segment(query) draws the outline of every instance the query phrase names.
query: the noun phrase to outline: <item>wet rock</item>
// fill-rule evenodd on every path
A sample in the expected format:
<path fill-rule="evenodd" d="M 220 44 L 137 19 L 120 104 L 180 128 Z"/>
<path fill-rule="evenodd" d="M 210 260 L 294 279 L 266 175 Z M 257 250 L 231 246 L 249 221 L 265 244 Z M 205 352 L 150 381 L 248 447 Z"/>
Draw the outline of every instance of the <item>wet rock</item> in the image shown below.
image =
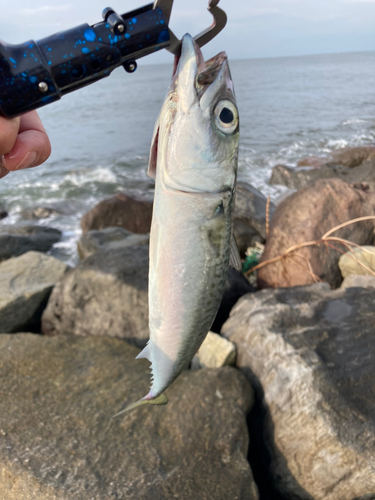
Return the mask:
<path fill-rule="evenodd" d="M 88 336 L 105 336 L 122 338 L 132 342 L 140 347 L 144 347 L 149 337 L 148 320 L 148 265 L 149 259 L 147 246 L 134 246 L 131 247 L 99 252 L 85 259 L 58 282 L 54 289 L 42 318 L 42 332 L 47 335 L 58 335 L 62 334 Z"/>
<path fill-rule="evenodd" d="M 375 246 L 363 246 L 361 247 L 353 248 L 353 249 L 340 257 L 339 262 L 339 266 L 343 279 L 350 275 L 373 275 L 375 272 Z"/>
<path fill-rule="evenodd" d="M 115 196 L 101 202 L 83 216 L 81 220 L 81 226 L 83 233 L 92 230 L 100 230 L 109 227 L 117 226 L 138 234 L 145 234 L 150 232 L 152 213 L 152 208 L 153 204 L 149 197 L 142 198 L 133 196 L 131 197 L 124 193 L 120 193 Z"/>
<path fill-rule="evenodd" d="M 0 225 L 0 261 L 21 255 L 29 251 L 48 252 L 52 246 L 60 240 L 62 233 L 58 229 L 38 226 L 20 226 Z"/>
<path fill-rule="evenodd" d="M 131 232 L 119 227 L 112 227 L 101 230 L 93 230 L 83 234 L 77 244 L 78 252 L 81 259 L 84 259 L 91 255 L 100 251 L 104 251 L 138 245 L 149 245 L 149 234 L 144 235 L 131 233 Z"/>
<path fill-rule="evenodd" d="M 267 290 L 243 297 L 234 308 L 230 318 L 223 328 L 223 334 L 237 346 L 237 364 L 253 383 L 259 403 L 251 421 L 252 433 L 259 446 L 253 450 L 258 460 L 265 466 L 259 486 L 263 498 L 325 500 L 352 500 L 356 498 L 371 498 L 375 491 L 375 402 L 373 389 L 375 383 L 374 290 L 353 288 L 331 291 L 326 283 L 290 289 Z"/>
<path fill-rule="evenodd" d="M 283 185 L 289 188 L 298 190 L 321 179 L 337 178 L 352 184 L 366 183 L 371 190 L 375 192 L 375 159 L 368 160 L 355 167 L 351 167 L 343 163 L 341 164 L 332 160 L 321 163 L 320 168 L 315 168 L 318 162 L 314 156 L 311 162 L 312 166 L 298 166 L 297 168 L 284 165 L 279 165 L 275 166 L 272 172 L 270 183 L 273 185 Z M 309 163 L 309 161 L 299 162 L 299 165 Z"/>
<path fill-rule="evenodd" d="M 71 215 L 75 215 L 83 209 L 83 204 L 76 201 L 63 200 L 54 202 L 44 205 L 39 205 L 27 208 L 21 211 L 21 216 L 25 219 L 44 219 L 53 216 L 64 215 L 66 216 Z"/>
<path fill-rule="evenodd" d="M 190 367 L 194 370 L 205 368 L 220 368 L 226 366 L 231 366 L 235 364 L 236 353 L 236 349 L 234 344 L 226 339 L 215 333 L 209 332 L 202 345 L 193 359 Z"/>
<path fill-rule="evenodd" d="M 361 217 L 375 214 L 375 194 L 370 192 L 363 192 L 338 179 L 319 181 L 301 190 L 289 197 L 277 207 L 272 221 L 264 252 L 260 262 L 264 262 L 282 255 L 292 246 L 318 240 L 327 232 L 338 225 L 350 220 Z M 333 248 L 321 244 L 301 248 L 289 258 L 267 265 L 258 271 L 258 285 L 262 288 L 268 288 L 289 287 L 314 283 L 314 278 L 312 273 L 320 279 L 329 283 L 333 288 L 340 286 L 342 279 L 338 264 L 341 253 Z M 343 238 L 359 245 L 372 244 L 374 239 L 374 221 L 365 221 L 342 228 L 332 236 Z M 337 242 L 332 242 L 332 246 L 338 246 L 341 251 L 348 249 Z"/>
<path fill-rule="evenodd" d="M 54 285 L 64 274 L 69 266 L 54 258 L 38 252 L 28 252 L 20 257 L 9 259 L 0 264 L 0 333 L 11 333 L 29 329 L 36 331 L 40 328 L 41 315 Z"/>
<path fill-rule="evenodd" d="M 0 335 L 1 376 L 0 423 L 1 440 L 0 455 L 0 497 L 4 499 L 31 500 L 99 500 L 114 498 L 121 500 L 162 500 L 176 498 L 183 500 L 199 499 L 204 500 L 256 500 L 258 496 L 246 457 L 249 442 L 246 421 L 252 398 L 251 388 L 243 375 L 232 368 L 183 373 L 167 392 L 169 404 L 161 407 L 142 407 L 114 420 L 109 418 L 120 409 L 146 393 L 149 387 L 149 370 L 147 361 L 134 359 L 139 351 L 125 342 L 107 338 L 47 337 L 22 334 L 16 336 Z"/>
<path fill-rule="evenodd" d="M 270 181 L 270 185 L 282 185 L 294 190 L 299 190 L 321 179 L 340 178 L 344 178 L 345 181 L 350 171 L 341 166 L 333 165 L 325 165 L 321 168 L 297 167 L 297 168 L 284 165 L 276 165 L 273 169 Z"/>
<path fill-rule="evenodd" d="M 251 185 L 245 182 L 238 182 L 236 188 L 236 193 L 234 217 L 234 233 L 239 250 L 243 256 L 247 248 L 254 245 L 257 241 L 263 242 L 266 237 L 266 212 L 267 198 L 261 192 Z M 269 216 L 271 221 L 275 208 L 274 204 L 271 201 L 269 211 Z"/>
<path fill-rule="evenodd" d="M 349 274 L 343 281 L 340 288 L 349 288 L 353 287 L 362 288 L 375 288 L 375 276 L 369 275 L 363 276 L 365 275 L 359 275 Z"/>
<path fill-rule="evenodd" d="M 348 147 L 337 150 L 331 152 L 330 157 L 337 163 L 347 167 L 352 168 L 359 166 L 365 162 L 375 160 L 375 146 L 361 146 L 357 147 Z"/>
<path fill-rule="evenodd" d="M 0 220 L 6 218 L 8 215 L 8 213 L 4 205 L 0 203 Z"/>
<path fill-rule="evenodd" d="M 243 274 L 230 266 L 227 273 L 227 277 L 223 297 L 219 309 L 212 326 L 211 330 L 216 333 L 220 333 L 221 328 L 222 326 L 228 318 L 231 310 L 242 295 L 256 291 L 256 288 L 251 285 Z"/>

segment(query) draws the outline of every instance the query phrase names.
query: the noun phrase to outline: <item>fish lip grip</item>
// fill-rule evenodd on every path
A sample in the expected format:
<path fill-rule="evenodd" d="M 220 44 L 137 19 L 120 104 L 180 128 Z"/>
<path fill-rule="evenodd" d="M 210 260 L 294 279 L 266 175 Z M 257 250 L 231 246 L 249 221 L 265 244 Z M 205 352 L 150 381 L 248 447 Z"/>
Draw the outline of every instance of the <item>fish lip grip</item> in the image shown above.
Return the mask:
<path fill-rule="evenodd" d="M 181 43 L 168 27 L 173 0 L 155 0 L 155 2 L 120 16 L 111 7 L 103 10 L 103 21 L 91 26 L 84 24 L 37 41 L 31 40 L 21 44 L 13 45 L 0 42 L 0 115 L 10 118 L 41 107 L 58 100 L 64 95 L 108 76 L 116 68 L 122 65 L 130 74 L 138 68 L 135 60 L 165 48 L 174 54 L 179 54 Z M 216 6 L 219 0 L 210 0 L 208 9 L 214 17 L 214 24 L 196 37 L 197 44 L 201 46 L 208 42 L 222 30 L 226 23 L 226 14 Z"/>

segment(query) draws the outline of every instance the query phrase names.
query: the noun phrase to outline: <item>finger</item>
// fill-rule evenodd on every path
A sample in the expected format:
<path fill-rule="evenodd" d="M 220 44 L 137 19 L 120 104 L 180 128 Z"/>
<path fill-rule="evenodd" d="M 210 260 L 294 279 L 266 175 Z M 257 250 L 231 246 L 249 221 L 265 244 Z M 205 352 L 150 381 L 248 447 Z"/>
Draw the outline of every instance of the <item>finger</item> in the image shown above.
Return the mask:
<path fill-rule="evenodd" d="M 10 152 L 12 149 L 16 141 L 19 129 L 20 123 L 20 118 L 8 119 L 0 116 L 0 157 Z"/>
<path fill-rule="evenodd" d="M 51 146 L 46 132 L 39 117 L 35 111 L 22 115 L 20 123 L 18 136 L 11 151 L 3 157 L 3 166 L 10 171 L 18 170 L 39 165 L 49 158 L 51 151 Z"/>

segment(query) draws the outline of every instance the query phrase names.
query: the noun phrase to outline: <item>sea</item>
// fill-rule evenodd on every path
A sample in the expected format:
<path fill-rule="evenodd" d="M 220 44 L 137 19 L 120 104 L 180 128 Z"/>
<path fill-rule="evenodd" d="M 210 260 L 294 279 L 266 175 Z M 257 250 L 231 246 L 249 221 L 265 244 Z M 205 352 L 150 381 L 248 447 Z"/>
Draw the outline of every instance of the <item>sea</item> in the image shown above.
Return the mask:
<path fill-rule="evenodd" d="M 49 160 L 40 167 L 13 173 L 0 180 L 0 202 L 6 206 L 10 214 L 1 224 L 26 224 L 21 210 L 31 207 L 59 203 L 70 208 L 67 215 L 57 215 L 31 223 L 59 228 L 64 233 L 61 241 L 54 246 L 50 253 L 71 265 L 77 264 L 76 243 L 80 236 L 80 220 L 83 214 L 99 202 L 122 191 L 136 194 L 153 191 L 153 181 L 146 176 L 150 143 L 154 126 L 168 87 L 172 70 L 172 60 L 170 65 L 145 65 L 141 59 L 135 74 L 128 74 L 121 68 L 114 71 L 108 78 L 65 96 L 58 102 L 38 110 L 50 137 L 53 151 Z M 325 155 L 334 150 L 348 146 L 375 144 L 375 52 L 363 52 L 281 58 L 234 60 L 230 62 L 240 115 L 240 132 L 239 179 L 250 183 L 275 200 L 286 191 L 284 187 L 269 185 L 272 168 L 279 163 L 295 166 L 300 158 L 310 155 Z"/>

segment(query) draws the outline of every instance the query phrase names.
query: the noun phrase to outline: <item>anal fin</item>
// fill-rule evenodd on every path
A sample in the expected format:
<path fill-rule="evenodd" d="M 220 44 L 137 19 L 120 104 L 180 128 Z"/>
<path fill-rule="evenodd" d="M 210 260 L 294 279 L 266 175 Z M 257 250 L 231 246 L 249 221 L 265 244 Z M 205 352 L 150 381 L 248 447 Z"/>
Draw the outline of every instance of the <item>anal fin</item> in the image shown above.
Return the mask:
<path fill-rule="evenodd" d="M 150 361 L 151 363 L 150 354 L 150 344 L 148 343 L 144 349 L 138 354 L 135 359 L 146 359 Z"/>

